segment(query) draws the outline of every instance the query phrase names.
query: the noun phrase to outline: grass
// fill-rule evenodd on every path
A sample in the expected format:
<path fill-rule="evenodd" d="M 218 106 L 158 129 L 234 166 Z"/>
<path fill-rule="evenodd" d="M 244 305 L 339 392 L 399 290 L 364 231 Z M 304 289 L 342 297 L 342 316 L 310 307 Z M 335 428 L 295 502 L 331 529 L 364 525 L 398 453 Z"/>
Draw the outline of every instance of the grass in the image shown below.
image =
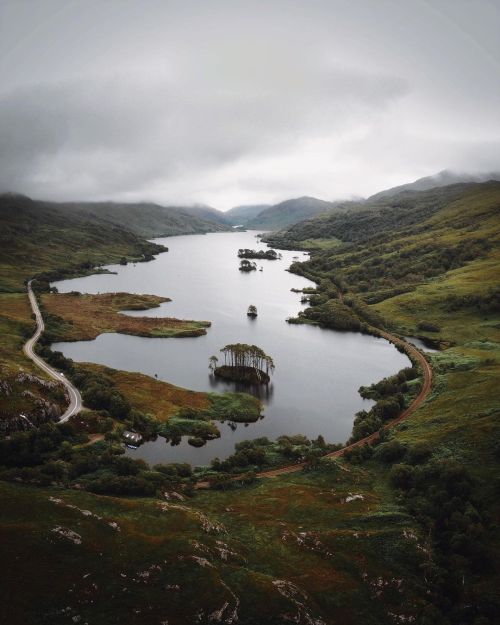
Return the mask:
<path fill-rule="evenodd" d="M 78 365 L 86 370 L 111 378 L 117 388 L 127 399 L 133 407 L 147 414 L 151 414 L 160 422 L 166 422 L 182 408 L 190 408 L 194 410 L 203 410 L 210 407 L 209 394 L 184 389 L 168 383 L 157 380 L 144 374 L 121 371 L 90 363 Z"/>
<path fill-rule="evenodd" d="M 59 323 L 51 323 L 51 340 L 73 341 L 94 339 L 101 333 L 115 332 L 139 336 L 162 338 L 196 336 L 206 334 L 205 328 L 210 326 L 210 322 L 202 321 L 179 320 L 171 318 L 135 317 L 119 314 L 124 310 L 146 310 L 158 306 L 169 299 L 150 295 L 135 295 L 124 293 L 109 293 L 96 295 L 50 294 L 42 294 L 41 301 L 44 312 L 61 319 Z"/>
<path fill-rule="evenodd" d="M 0 365 L 3 371 L 10 370 L 18 370 L 20 366 L 28 370 L 32 370 L 31 361 L 25 357 L 22 351 L 22 346 L 26 337 L 31 335 L 35 329 L 35 321 L 31 318 L 32 312 L 26 294 L 5 294 L 0 294 L 0 333 L 1 338 Z"/>
<path fill-rule="evenodd" d="M 0 517 L 3 562 L 10 575 L 2 577 L 3 590 L 14 598 L 3 607 L 8 622 L 65 623 L 80 615 L 82 622 L 117 623 L 127 613 L 127 623 L 156 624 L 165 620 L 180 625 L 206 621 L 227 602 L 224 619 L 237 607 L 238 623 L 274 625 L 278 614 L 288 614 L 304 624 L 318 618 L 327 624 L 386 623 L 388 610 L 405 615 L 415 599 L 415 573 L 421 558 L 417 540 L 405 538 L 403 532 L 415 532 L 410 520 L 398 512 L 397 503 L 390 509 L 371 493 L 372 476 L 355 468 L 356 494 L 363 494 L 364 500 L 341 503 L 352 490 L 352 475 L 337 470 L 324 475 L 301 475 L 266 482 L 238 492 L 213 492 L 199 495 L 193 500 L 163 504 L 157 500 L 104 497 L 78 492 L 0 484 L 3 505 Z M 54 531 L 58 526 L 78 533 L 82 544 L 75 544 Z M 22 574 L 23 594 L 15 585 Z M 23 565 L 29 555 L 30 568 Z M 108 524 L 116 522 L 119 532 Z M 399 591 L 398 580 L 404 580 Z"/>

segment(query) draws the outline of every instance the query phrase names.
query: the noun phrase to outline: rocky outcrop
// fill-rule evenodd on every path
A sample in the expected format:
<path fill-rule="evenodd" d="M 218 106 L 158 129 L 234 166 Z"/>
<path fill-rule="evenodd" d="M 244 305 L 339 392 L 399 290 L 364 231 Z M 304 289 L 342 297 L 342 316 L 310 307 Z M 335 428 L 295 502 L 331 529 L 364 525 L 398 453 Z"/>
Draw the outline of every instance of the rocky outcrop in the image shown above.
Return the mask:
<path fill-rule="evenodd" d="M 47 380 L 21 370 L 17 375 L 0 381 L 0 435 L 7 435 L 19 431 L 25 431 L 49 422 L 58 420 L 63 412 L 63 407 L 54 401 L 47 398 L 48 393 L 57 388 L 63 388 L 55 381 Z M 64 402 L 69 402 L 66 392 Z"/>

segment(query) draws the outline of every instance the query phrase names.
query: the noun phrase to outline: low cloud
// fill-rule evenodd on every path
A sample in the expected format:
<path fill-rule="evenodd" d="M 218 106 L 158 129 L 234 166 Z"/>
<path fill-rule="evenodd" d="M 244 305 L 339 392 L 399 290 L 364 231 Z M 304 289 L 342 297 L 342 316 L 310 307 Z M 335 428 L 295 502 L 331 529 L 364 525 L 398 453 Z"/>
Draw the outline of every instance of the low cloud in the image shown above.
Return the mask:
<path fill-rule="evenodd" d="M 228 81 L 227 72 L 209 79 L 200 67 L 190 75 L 182 72 L 182 81 L 175 77 L 147 80 L 136 76 L 122 75 L 111 78 L 32 85 L 6 94 L 0 101 L 1 132 L 0 187 L 21 189 L 25 192 L 60 199 L 113 197 L 132 193 L 147 195 L 160 186 L 163 199 L 168 199 L 169 190 L 189 201 L 189 192 L 179 188 L 179 180 L 184 178 L 193 191 L 199 180 L 243 159 L 265 158 L 295 150 L 305 142 L 325 135 L 340 137 L 360 123 L 368 124 L 407 90 L 405 83 L 397 78 L 349 72 L 326 65 L 320 68 L 302 63 L 290 77 L 278 67 L 241 84 Z"/>

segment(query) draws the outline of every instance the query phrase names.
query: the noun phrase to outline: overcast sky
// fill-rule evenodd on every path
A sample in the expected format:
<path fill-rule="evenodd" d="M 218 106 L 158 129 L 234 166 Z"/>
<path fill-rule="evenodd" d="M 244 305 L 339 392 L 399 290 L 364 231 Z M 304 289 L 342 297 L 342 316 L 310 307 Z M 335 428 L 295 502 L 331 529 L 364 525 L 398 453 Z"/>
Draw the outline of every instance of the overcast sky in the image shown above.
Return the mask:
<path fill-rule="evenodd" d="M 165 203 L 207 203 L 224 210 L 238 204 L 272 202 L 305 194 L 327 199 L 364 195 L 446 169 L 471 172 L 500 170 L 500 0 L 262 0 L 157 0 L 0 0 L 0 190 L 13 190 L 44 199 L 79 199 L 152 200 Z"/>

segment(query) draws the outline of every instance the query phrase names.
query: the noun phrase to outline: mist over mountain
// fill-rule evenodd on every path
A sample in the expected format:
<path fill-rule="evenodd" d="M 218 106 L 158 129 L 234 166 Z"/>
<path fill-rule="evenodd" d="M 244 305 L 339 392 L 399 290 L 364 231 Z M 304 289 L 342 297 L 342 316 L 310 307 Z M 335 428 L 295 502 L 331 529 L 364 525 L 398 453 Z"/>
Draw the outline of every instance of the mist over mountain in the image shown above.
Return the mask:
<path fill-rule="evenodd" d="M 233 207 L 224 214 L 227 220 L 233 225 L 243 225 L 258 215 L 263 211 L 271 206 L 270 204 L 258 204 L 256 205 L 244 205 Z"/>
<path fill-rule="evenodd" d="M 415 181 L 383 190 L 370 196 L 367 200 L 374 200 L 385 197 L 390 197 L 398 194 L 403 191 L 424 191 L 433 188 L 446 186 L 459 183 L 478 182 L 484 182 L 490 180 L 500 180 L 500 171 L 492 172 L 469 174 L 471 173 L 460 173 L 448 170 L 443 170 L 436 174 L 420 178 Z"/>
<path fill-rule="evenodd" d="M 185 206 L 179 207 L 179 210 L 204 221 L 216 223 L 221 225 L 228 226 L 232 224 L 224 212 L 209 206 L 201 205 L 197 205 L 193 206 Z"/>

